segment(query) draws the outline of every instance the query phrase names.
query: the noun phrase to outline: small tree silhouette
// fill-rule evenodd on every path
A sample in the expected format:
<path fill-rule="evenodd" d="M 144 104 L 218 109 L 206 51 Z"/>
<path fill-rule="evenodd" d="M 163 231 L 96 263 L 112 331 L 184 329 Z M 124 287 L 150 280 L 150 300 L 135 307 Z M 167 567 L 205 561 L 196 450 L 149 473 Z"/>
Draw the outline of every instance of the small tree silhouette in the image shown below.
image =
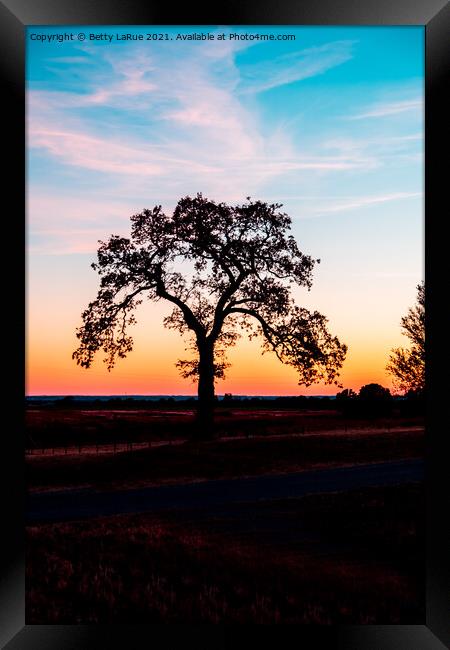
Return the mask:
<path fill-rule="evenodd" d="M 401 320 L 402 333 L 410 339 L 412 345 L 410 349 L 398 348 L 392 350 L 386 370 L 393 376 L 395 388 L 405 393 L 420 393 L 424 391 L 425 385 L 425 286 L 423 282 L 417 286 L 417 302 Z"/>
<path fill-rule="evenodd" d="M 372 383 L 362 386 L 359 392 L 359 400 L 366 400 L 372 402 L 378 402 L 388 400 L 392 397 L 391 396 L 389 389 L 384 387 L 379 384 L 375 383 Z"/>
<path fill-rule="evenodd" d="M 345 389 L 336 394 L 336 400 L 340 401 L 344 401 L 348 400 L 355 399 L 357 396 L 354 390 L 352 389 Z"/>
<path fill-rule="evenodd" d="M 311 288 L 313 267 L 316 261 L 300 252 L 292 235 L 288 235 L 291 217 L 278 211 L 281 205 L 248 200 L 245 204 L 233 206 L 212 201 L 198 194 L 195 198 L 185 197 L 178 202 L 172 217 L 165 216 L 160 205 L 132 216 L 131 239 L 112 235 L 108 241 L 100 243 L 94 268 L 100 275 L 100 286 L 97 297 L 82 314 L 83 324 L 76 332 L 81 344 L 72 356 L 82 367 L 89 368 L 97 351 L 103 349 L 108 370 L 113 367 L 116 357 L 123 358 L 132 348 L 132 337 L 127 334 L 127 326 L 135 322 L 133 312 L 144 296 L 156 301 L 163 299 L 175 305 L 172 314 L 164 320 L 164 325 L 190 336 L 190 347 L 195 358 L 177 361 L 182 376 L 198 381 L 198 410 L 204 433 L 209 433 L 214 403 L 214 380 L 223 377 L 226 368 L 225 349 L 235 344 L 242 330 L 251 338 L 261 334 L 264 351 L 273 351 L 281 362 L 292 366 L 297 370 L 300 384 L 308 385 L 320 381 L 335 383 L 348 349 L 327 331 L 325 315 L 296 306 L 291 295 L 291 285 Z M 181 273 L 180 263 L 186 268 Z"/>
<path fill-rule="evenodd" d="M 392 397 L 389 389 L 382 386 L 376 383 L 371 383 L 361 387 L 357 400 L 357 411 L 366 417 L 375 417 L 390 414 L 392 407 Z"/>

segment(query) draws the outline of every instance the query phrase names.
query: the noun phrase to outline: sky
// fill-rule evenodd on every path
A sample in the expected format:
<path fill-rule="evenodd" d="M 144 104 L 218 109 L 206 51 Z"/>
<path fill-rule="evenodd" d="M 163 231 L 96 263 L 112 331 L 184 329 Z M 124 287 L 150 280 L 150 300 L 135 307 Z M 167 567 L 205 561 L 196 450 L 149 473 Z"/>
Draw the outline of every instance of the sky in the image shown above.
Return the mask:
<path fill-rule="evenodd" d="M 109 373 L 100 356 L 89 371 L 76 365 L 70 356 L 78 344 L 75 334 L 85 307 L 97 294 L 98 276 L 91 267 L 99 241 L 113 234 L 129 236 L 131 215 L 159 204 L 168 215 L 181 197 L 199 192 L 218 202 L 242 203 L 248 197 L 282 205 L 292 219 L 292 232 L 302 252 L 322 260 L 315 268 L 311 292 L 298 288 L 294 293 L 298 304 L 324 313 L 329 318 L 329 330 L 350 348 L 339 379 L 344 387 L 356 390 L 371 381 L 392 387 L 385 369 L 391 348 L 409 345 L 400 328 L 400 319 L 415 302 L 417 285 L 424 277 L 423 149 L 424 145 L 424 31 L 423 27 L 221 27 L 75 27 L 27 27 L 27 314 L 26 391 L 28 395 L 196 394 L 196 384 L 181 378 L 174 363 L 185 356 L 185 342 L 178 333 L 163 328 L 162 319 L 172 311 L 171 305 L 144 303 L 137 311 L 133 351 Z M 242 338 L 228 355 L 232 366 L 216 387 L 217 394 L 290 395 L 336 394 L 336 385 L 298 386 L 295 370 L 280 363 L 273 354 L 261 354 L 261 343 Z M 184 40 L 176 35 L 213 34 L 214 40 Z M 148 34 L 163 34 L 163 40 L 146 40 Z M 273 34 L 273 41 L 253 38 Z M 123 40 L 127 34 L 144 40 Z"/>

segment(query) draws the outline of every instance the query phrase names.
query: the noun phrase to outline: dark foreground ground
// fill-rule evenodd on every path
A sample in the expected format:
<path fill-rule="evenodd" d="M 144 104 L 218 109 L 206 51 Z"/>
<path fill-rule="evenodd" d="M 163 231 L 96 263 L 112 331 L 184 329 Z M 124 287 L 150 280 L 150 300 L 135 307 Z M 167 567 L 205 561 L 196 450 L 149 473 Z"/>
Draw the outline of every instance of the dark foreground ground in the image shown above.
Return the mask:
<path fill-rule="evenodd" d="M 155 515 L 127 515 L 29 527 L 27 531 L 27 624 L 124 623 L 207 623 L 408 624 L 424 622 L 423 490 L 418 483 L 403 486 L 375 487 L 330 494 L 305 496 L 301 498 L 240 504 L 231 511 L 225 506 L 211 514 L 206 511 L 173 510 Z"/>
<path fill-rule="evenodd" d="M 226 506 L 232 509 L 236 504 L 251 503 L 267 500 L 295 499 L 309 494 L 341 492 L 364 487 L 402 484 L 422 481 L 424 474 L 423 460 L 419 459 L 406 460 L 309 470 L 300 472 L 195 482 L 120 490 L 72 489 L 40 492 L 29 494 L 27 502 L 27 521 L 31 523 L 72 520 L 119 514 L 156 512 L 167 510 L 184 510 L 192 508 L 201 513 L 208 512 L 213 513 Z"/>
<path fill-rule="evenodd" d="M 423 456 L 423 430 L 420 419 L 345 422 L 335 414 L 273 414 L 252 413 L 224 417 L 224 439 L 208 443 L 184 442 L 181 415 L 159 413 L 159 436 L 142 413 L 118 414 L 120 425 L 112 413 L 83 415 L 69 412 L 66 438 L 61 414 L 48 416 L 41 411 L 33 420 L 33 439 L 44 445 L 27 456 L 27 481 L 35 515 L 27 528 L 27 624 L 126 623 L 288 623 L 412 624 L 424 622 L 424 503 L 420 460 Z M 147 495 L 169 488 L 177 492 L 177 499 L 151 511 L 104 516 L 105 511 L 93 510 L 86 519 L 76 509 L 78 503 L 106 494 L 113 513 L 125 493 L 127 502 L 136 504 L 133 494 Z M 55 497 L 70 502 L 75 520 L 45 524 L 41 506 Z M 241 494 L 236 500 L 221 497 L 213 503 L 205 490 L 210 479 L 228 481 L 228 494 Z M 103 433 L 104 451 L 92 426 L 92 417 L 106 417 L 110 423 Z M 293 472 L 303 487 L 310 481 L 314 489 L 286 490 Z M 250 477 L 257 491 L 247 490 L 242 498 L 243 477 Z M 204 491 L 207 500 L 194 502 L 191 492 Z M 83 448 L 77 448 L 76 429 L 82 432 Z M 134 446 L 117 449 L 118 437 Z M 333 478 L 334 474 L 352 476 L 351 481 Z M 125 420 L 135 417 L 135 426 L 124 427 Z M 64 519 L 57 507 L 52 519 Z"/>

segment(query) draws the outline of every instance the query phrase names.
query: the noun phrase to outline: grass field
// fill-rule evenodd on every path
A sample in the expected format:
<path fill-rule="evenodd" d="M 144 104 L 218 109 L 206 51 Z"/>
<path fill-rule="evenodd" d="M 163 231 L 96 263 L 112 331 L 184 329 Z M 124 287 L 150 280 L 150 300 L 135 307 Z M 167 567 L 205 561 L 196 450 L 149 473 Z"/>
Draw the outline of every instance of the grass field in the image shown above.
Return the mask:
<path fill-rule="evenodd" d="M 54 448 L 62 450 L 73 448 L 77 452 L 80 445 L 82 449 L 95 446 L 132 443 L 138 444 L 159 441 L 171 441 L 190 438 L 196 427 L 194 411 L 187 409 L 131 409 L 91 409 L 33 408 L 26 410 L 26 447 L 29 452 L 51 452 Z M 240 436 L 291 435 L 339 430 L 361 430 L 370 426 L 379 431 L 402 426 L 407 427 L 423 423 L 423 418 L 394 416 L 371 419 L 345 416 L 335 410 L 321 410 L 229 408 L 217 408 L 215 420 L 216 433 L 219 438 Z"/>
<path fill-rule="evenodd" d="M 409 484 L 221 506 L 213 510 L 167 510 L 156 515 L 118 515 L 64 523 L 32 525 L 27 528 L 26 613 L 27 624 L 126 623 L 281 623 L 418 624 L 424 621 L 424 496 L 421 484 Z M 424 432 L 422 418 L 380 418 L 376 420 L 347 420 L 335 412 L 224 410 L 218 415 L 218 440 L 196 443 L 188 440 L 194 420 L 191 412 L 79 410 L 32 410 L 27 414 L 27 434 L 31 452 L 26 457 L 26 475 L 29 492 L 81 487 L 103 490 L 268 474 L 424 457 Z"/>
<path fill-rule="evenodd" d="M 27 456 L 26 471 L 28 485 L 31 490 L 70 487 L 96 487 L 105 489 L 179 482 L 184 481 L 257 475 L 267 473 L 278 473 L 322 467 L 419 457 L 423 456 L 424 442 L 423 429 L 410 430 L 368 431 L 356 433 L 345 432 L 284 437 L 280 436 L 222 441 L 198 444 L 188 443 L 178 445 L 136 449 L 118 454 L 74 454 L 65 456 L 35 455 Z"/>
<path fill-rule="evenodd" d="M 172 511 L 157 517 L 146 515 L 120 516 L 68 523 L 28 527 L 27 532 L 27 623 L 54 624 L 96 623 L 307 623 L 398 624 L 421 623 L 424 619 L 423 491 L 419 484 L 363 490 L 241 505 L 239 509 L 214 515 Z"/>
<path fill-rule="evenodd" d="M 373 421 L 347 421 L 335 412 L 248 411 L 222 412 L 218 417 L 218 431 L 223 437 L 210 442 L 194 443 L 187 440 L 193 414 L 153 411 L 122 411 L 118 413 L 106 411 L 49 411 L 28 412 L 30 431 L 34 439 L 45 438 L 51 429 L 55 448 L 36 449 L 26 457 L 27 486 L 31 490 L 56 489 L 67 487 L 95 487 L 107 489 L 188 481 L 286 472 L 358 463 L 377 462 L 424 456 L 424 436 L 422 420 L 386 418 Z M 107 421 L 102 448 L 92 432 L 93 418 Z M 83 446 L 64 447 L 61 441 L 76 440 L 76 430 L 84 441 Z M 121 447 L 112 445 L 111 440 L 115 435 L 115 440 L 128 441 Z M 67 418 L 67 431 L 63 428 Z"/>

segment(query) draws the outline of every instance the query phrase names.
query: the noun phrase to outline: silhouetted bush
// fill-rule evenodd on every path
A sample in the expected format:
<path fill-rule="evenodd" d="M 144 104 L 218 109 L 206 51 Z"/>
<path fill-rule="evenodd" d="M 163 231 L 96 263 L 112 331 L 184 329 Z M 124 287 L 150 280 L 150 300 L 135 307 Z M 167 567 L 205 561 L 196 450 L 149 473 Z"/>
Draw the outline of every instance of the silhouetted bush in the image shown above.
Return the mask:
<path fill-rule="evenodd" d="M 368 417 L 378 417 L 391 414 L 393 406 L 393 399 L 389 390 L 376 383 L 372 383 L 363 386 L 360 390 L 357 401 L 359 414 Z"/>
<path fill-rule="evenodd" d="M 336 395 L 335 403 L 335 408 L 339 411 L 346 417 L 355 417 L 372 418 L 381 417 L 394 414 L 394 405 L 398 411 L 402 409 L 399 406 L 399 401 L 394 399 L 388 389 L 376 383 L 373 383 L 362 386 L 358 394 L 351 389 L 345 389 Z"/>
<path fill-rule="evenodd" d="M 73 405 L 74 401 L 74 397 L 72 396 L 65 396 L 60 400 L 59 405 L 64 407 Z"/>
<path fill-rule="evenodd" d="M 351 389 L 345 389 L 340 392 L 336 394 L 335 407 L 345 416 L 351 416 L 355 414 L 357 403 L 357 394 Z"/>

